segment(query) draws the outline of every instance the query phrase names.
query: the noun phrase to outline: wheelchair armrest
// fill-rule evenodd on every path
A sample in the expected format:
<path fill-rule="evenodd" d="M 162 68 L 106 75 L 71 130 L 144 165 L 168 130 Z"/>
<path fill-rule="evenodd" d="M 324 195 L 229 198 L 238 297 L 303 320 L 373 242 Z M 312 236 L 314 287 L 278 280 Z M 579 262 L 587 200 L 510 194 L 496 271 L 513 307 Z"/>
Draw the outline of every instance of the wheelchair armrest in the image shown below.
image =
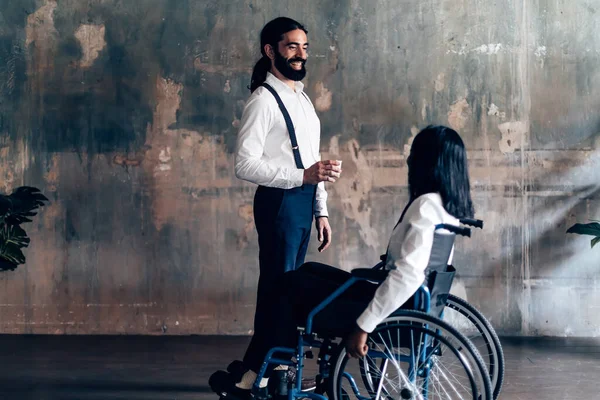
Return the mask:
<path fill-rule="evenodd" d="M 463 224 L 472 226 L 478 228 L 483 229 L 483 222 L 482 220 L 466 218 L 460 219 L 460 221 Z"/>
<path fill-rule="evenodd" d="M 372 281 L 379 282 L 383 282 L 387 277 L 389 272 L 388 270 L 378 269 L 377 270 L 368 268 L 358 268 L 352 270 L 351 273 L 352 276 L 359 279 Z"/>
<path fill-rule="evenodd" d="M 387 258 L 387 253 L 381 255 L 380 258 L 381 261 L 371 268 L 371 269 L 376 270 L 382 270 L 385 266 Z"/>
<path fill-rule="evenodd" d="M 379 262 L 379 263 L 372 267 L 370 268 L 373 270 L 380 270 L 384 269 L 385 265 L 385 263 L 383 262 Z"/>
<path fill-rule="evenodd" d="M 470 228 L 462 227 L 458 227 L 453 225 L 447 224 L 440 224 L 436 226 L 436 230 L 442 228 L 459 235 L 469 237 L 471 236 L 471 232 Z"/>

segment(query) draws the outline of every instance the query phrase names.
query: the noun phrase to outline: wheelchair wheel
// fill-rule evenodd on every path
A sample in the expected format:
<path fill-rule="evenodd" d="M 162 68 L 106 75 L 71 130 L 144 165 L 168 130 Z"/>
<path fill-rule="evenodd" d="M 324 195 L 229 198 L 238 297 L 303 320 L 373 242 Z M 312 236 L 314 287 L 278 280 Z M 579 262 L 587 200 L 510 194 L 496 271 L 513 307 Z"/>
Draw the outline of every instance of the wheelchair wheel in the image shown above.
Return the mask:
<path fill-rule="evenodd" d="M 416 311 L 401 311 L 386 319 L 368 337 L 369 352 L 364 358 L 357 360 L 348 357 L 344 347 L 340 345 L 340 351 L 332 362 L 329 393 L 330 397 L 335 400 L 396 399 L 447 399 L 492 400 L 492 393 L 489 375 L 479 354 L 467 338 L 443 321 L 428 314 Z"/>
<path fill-rule="evenodd" d="M 482 357 L 490 376 L 494 399 L 498 397 L 502 387 L 504 375 L 504 357 L 501 345 L 497 335 L 490 323 L 476 308 L 464 300 L 456 296 L 449 295 L 447 300 L 442 319 L 468 338 L 475 346 Z"/>

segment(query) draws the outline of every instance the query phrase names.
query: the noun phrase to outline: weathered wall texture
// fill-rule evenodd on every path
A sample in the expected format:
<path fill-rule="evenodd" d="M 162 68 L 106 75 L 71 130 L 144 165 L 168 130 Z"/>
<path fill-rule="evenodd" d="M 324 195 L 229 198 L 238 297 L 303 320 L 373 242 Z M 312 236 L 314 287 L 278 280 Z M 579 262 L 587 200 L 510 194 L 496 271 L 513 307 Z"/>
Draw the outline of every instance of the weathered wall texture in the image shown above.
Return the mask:
<path fill-rule="evenodd" d="M 257 279 L 257 240 L 252 217 L 253 187 L 234 178 L 232 152 L 252 67 L 258 56 L 257 38 L 262 25 L 275 16 L 288 15 L 307 24 L 311 46 L 307 89 L 318 110 L 323 126 L 322 156 L 344 159 L 344 177 L 329 187 L 335 243 L 327 253 L 319 256 L 313 243 L 308 258 L 351 268 L 373 264 L 386 247 L 388 236 L 407 198 L 405 156 L 414 133 L 429 123 L 449 124 L 460 131 L 469 146 L 477 216 L 486 220 L 486 228 L 458 244 L 457 263 L 461 272 L 455 290 L 484 311 L 502 334 L 600 335 L 599 249 L 590 250 L 588 239 L 563 233 L 572 223 L 600 217 L 598 204 L 600 108 L 600 2 L 596 0 L 377 0 L 295 1 L 151 0 L 0 0 L 0 190 L 5 192 L 23 183 L 40 187 L 52 202 L 27 229 L 33 238 L 26 266 L 0 276 L 0 333 L 65 333 L 220 334 L 247 333 L 251 328 Z"/>

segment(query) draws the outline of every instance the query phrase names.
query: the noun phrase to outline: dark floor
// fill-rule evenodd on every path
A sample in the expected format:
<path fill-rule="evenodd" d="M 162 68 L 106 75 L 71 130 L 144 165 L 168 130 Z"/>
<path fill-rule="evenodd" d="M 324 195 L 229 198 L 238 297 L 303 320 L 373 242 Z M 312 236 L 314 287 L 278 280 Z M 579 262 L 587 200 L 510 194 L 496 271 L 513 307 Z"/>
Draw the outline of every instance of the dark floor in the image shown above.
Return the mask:
<path fill-rule="evenodd" d="M 0 336 L 0 400 L 31 400 L 61 399 L 136 400 L 217 399 L 206 386 L 209 373 L 225 366 L 229 360 L 241 357 L 248 339 L 244 337 L 148 337 L 126 336 L 110 337 L 100 336 Z M 506 382 L 500 398 L 506 400 L 553 399 L 599 399 L 598 386 L 600 379 L 600 339 L 526 339 L 504 338 L 503 342 L 506 360 Z"/>

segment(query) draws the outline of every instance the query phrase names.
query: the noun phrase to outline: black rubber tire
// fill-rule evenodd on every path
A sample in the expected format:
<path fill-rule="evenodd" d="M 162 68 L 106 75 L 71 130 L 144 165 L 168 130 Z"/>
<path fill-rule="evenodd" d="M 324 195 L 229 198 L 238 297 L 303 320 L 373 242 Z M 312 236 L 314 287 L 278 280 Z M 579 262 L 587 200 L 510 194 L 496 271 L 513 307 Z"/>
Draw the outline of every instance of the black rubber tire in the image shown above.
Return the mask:
<path fill-rule="evenodd" d="M 489 350 L 497 359 L 497 363 L 493 365 L 496 369 L 491 368 L 486 362 L 486 366 L 490 374 L 490 379 L 492 383 L 493 394 L 493 398 L 497 399 L 502 388 L 504 376 L 505 363 L 502 346 L 498 337 L 492 326 L 480 311 L 463 299 L 459 297 L 449 294 L 446 306 L 460 313 L 473 323 L 484 339 Z M 485 363 L 485 357 L 482 357 Z"/>

